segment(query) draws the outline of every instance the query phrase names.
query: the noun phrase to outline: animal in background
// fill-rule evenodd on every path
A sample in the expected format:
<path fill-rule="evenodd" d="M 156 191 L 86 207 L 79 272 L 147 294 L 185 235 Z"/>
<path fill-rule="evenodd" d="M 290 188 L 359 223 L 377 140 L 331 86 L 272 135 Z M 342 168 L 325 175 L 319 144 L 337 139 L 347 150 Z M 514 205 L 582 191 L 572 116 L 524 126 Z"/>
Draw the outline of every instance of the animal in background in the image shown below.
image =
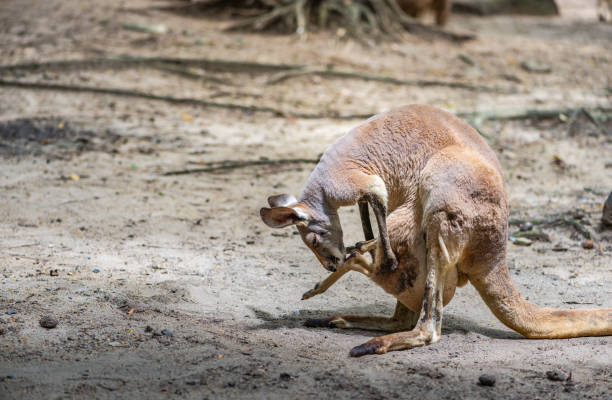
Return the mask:
<path fill-rule="evenodd" d="M 444 26 L 449 18 L 452 4 L 452 0 L 397 0 L 398 6 L 407 14 L 413 17 L 418 18 L 428 11 L 433 11 L 435 14 L 435 18 L 437 25 Z"/>

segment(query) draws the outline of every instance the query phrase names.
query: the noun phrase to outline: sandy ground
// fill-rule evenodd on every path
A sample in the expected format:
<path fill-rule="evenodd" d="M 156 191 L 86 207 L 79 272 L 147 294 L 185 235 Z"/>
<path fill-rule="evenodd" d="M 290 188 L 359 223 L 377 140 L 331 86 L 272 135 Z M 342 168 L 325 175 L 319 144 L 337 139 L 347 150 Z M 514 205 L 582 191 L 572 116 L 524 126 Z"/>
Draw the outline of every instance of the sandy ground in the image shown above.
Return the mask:
<path fill-rule="evenodd" d="M 303 302 L 299 297 L 326 274 L 292 230 L 272 231 L 260 221 L 258 211 L 268 195 L 283 192 L 298 194 L 312 165 L 261 166 L 216 173 L 164 176 L 163 172 L 196 167 L 204 161 L 313 158 L 360 120 L 306 119 L 184 105 L 107 95 L 0 87 L 0 399 L 138 398 L 403 398 L 448 399 L 479 398 L 604 399 L 612 393 L 612 337 L 536 341 L 524 339 L 498 322 L 471 286 L 462 287 L 445 310 L 442 341 L 434 345 L 380 356 L 348 358 L 348 349 L 378 335 L 374 332 L 303 328 L 306 318 L 342 313 L 391 314 L 395 301 L 360 275 L 346 276 L 325 294 Z M 150 8 L 172 2 L 130 1 L 5 1 L 0 4 L 1 64 L 123 55 L 194 57 L 331 66 L 406 79 L 435 79 L 485 85 L 515 91 L 500 93 L 438 87 L 419 87 L 305 76 L 266 86 L 273 74 L 215 74 L 235 85 L 190 80 L 175 74 L 147 68 L 30 71 L 2 73 L 2 79 L 133 89 L 158 94 L 275 107 L 286 111 L 372 113 L 409 103 L 431 104 L 454 112 L 529 108 L 610 107 L 612 26 L 589 21 L 552 18 L 453 16 L 449 28 L 477 33 L 480 39 L 461 45 L 415 39 L 367 48 L 329 33 L 315 33 L 305 41 L 285 36 L 220 32 L 227 21 L 191 13 L 176 13 Z M 482 128 L 505 168 L 513 217 L 578 216 L 594 238 L 595 249 L 582 248 L 583 235 L 568 225 L 546 227 L 551 242 L 536 241 L 530 247 L 509 246 L 510 272 L 526 297 L 538 305 L 572 308 L 612 307 L 612 235 L 598 227 L 602 204 L 612 188 L 612 119 L 601 115 L 599 128 L 584 117 L 483 123 Z M 356 209 L 342 210 L 346 243 L 362 239 Z M 124 29 L 125 24 L 165 24 L 169 32 L 155 34 Z M 60 323 L 50 331 L 38 325 L 42 315 L 53 315 Z M 551 73 L 528 72 L 520 65 L 526 62 L 550 67 Z M 571 374 L 571 379 L 560 383 L 546 378 L 547 370 Z M 495 387 L 477 385 L 479 375 L 495 374 Z"/>

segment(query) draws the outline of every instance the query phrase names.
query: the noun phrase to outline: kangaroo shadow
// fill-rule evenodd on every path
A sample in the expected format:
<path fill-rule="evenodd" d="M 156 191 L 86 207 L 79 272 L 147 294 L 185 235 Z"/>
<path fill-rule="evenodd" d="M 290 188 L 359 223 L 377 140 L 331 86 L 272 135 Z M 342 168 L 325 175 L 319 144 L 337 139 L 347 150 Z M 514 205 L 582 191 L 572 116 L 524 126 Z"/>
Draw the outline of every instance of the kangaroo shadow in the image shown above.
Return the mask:
<path fill-rule="evenodd" d="M 340 308 L 332 310 L 300 310 L 299 313 L 291 313 L 275 316 L 268 312 L 254 307 L 249 307 L 256 317 L 261 322 L 247 327 L 248 330 L 272 330 L 282 328 L 304 328 L 305 321 L 312 318 L 319 318 L 341 314 L 350 314 L 373 315 L 372 311 L 373 306 L 365 306 L 361 307 L 352 307 Z M 447 334 L 456 333 L 465 334 L 472 332 L 494 339 L 525 339 L 519 334 L 514 332 L 483 326 L 474 321 L 462 317 L 446 314 L 443 319 L 442 334 Z M 384 334 L 384 331 L 380 331 L 357 329 L 335 329 L 349 335 L 364 335 L 374 337 Z M 378 315 L 386 315 L 391 316 L 394 311 L 390 308 L 386 308 Z M 334 329 L 332 328 L 308 328 L 311 329 Z"/>

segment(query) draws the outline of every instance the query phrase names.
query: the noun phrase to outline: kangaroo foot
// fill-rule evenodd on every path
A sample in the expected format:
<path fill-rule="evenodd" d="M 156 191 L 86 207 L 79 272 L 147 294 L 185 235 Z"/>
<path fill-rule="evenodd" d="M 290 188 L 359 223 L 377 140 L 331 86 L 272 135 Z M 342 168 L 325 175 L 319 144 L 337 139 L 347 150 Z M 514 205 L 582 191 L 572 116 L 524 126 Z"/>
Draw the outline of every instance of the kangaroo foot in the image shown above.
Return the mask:
<path fill-rule="evenodd" d="M 390 351 L 407 349 L 426 345 L 439 341 L 439 336 L 433 334 L 433 332 L 427 329 L 423 330 L 416 327 L 414 330 L 406 332 L 400 332 L 382 336 L 370 340 L 352 349 L 349 354 L 353 357 L 358 357 L 370 354 L 384 354 Z"/>

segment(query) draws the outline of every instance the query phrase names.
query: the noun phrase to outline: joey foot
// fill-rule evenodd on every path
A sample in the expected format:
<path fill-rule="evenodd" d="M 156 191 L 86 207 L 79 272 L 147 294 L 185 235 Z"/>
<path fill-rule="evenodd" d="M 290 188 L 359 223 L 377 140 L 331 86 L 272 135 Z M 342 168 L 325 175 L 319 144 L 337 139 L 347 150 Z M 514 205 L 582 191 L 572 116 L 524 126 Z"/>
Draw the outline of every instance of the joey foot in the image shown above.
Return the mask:
<path fill-rule="evenodd" d="M 332 316 L 333 317 L 321 318 L 316 318 L 307 320 L 303 323 L 305 327 L 314 327 L 335 328 L 346 328 L 346 321 L 340 317 L 336 317 Z"/>
<path fill-rule="evenodd" d="M 369 251 L 374 249 L 376 245 L 377 239 L 370 239 L 372 240 L 362 241 L 356 242 L 355 245 L 347 247 L 346 249 L 346 253 L 349 254 L 356 252 L 360 254 L 364 254 Z"/>
<path fill-rule="evenodd" d="M 305 300 L 310 298 L 318 294 L 319 294 L 318 289 L 320 285 L 320 283 L 317 283 L 314 287 L 314 288 L 309 290 L 302 295 L 301 300 Z"/>

